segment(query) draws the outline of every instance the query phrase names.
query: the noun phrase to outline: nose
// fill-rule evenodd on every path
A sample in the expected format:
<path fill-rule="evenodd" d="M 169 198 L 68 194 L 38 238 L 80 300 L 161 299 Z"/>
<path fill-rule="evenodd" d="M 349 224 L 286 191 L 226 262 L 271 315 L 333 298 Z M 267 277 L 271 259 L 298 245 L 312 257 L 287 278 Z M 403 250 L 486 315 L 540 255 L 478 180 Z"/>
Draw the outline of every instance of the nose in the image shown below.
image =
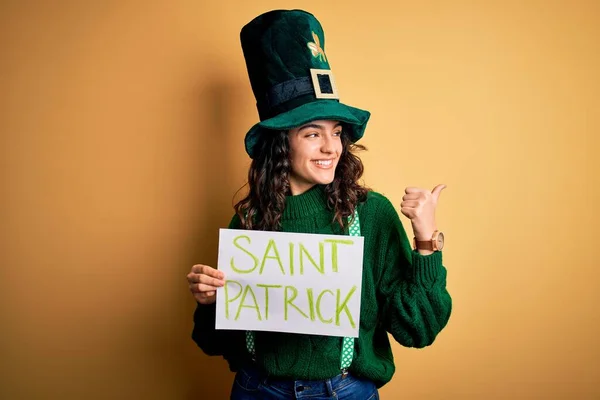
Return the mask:
<path fill-rule="evenodd" d="M 329 134 L 326 134 L 322 136 L 321 148 L 321 152 L 324 153 L 330 154 L 335 152 L 334 140 L 333 135 Z"/>

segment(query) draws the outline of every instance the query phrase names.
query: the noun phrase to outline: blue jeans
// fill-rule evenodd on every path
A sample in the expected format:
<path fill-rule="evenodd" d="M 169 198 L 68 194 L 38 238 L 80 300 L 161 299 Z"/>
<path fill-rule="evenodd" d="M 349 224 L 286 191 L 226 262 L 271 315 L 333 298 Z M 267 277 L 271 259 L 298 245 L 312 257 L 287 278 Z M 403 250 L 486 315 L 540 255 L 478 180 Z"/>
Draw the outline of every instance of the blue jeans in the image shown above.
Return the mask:
<path fill-rule="evenodd" d="M 268 378 L 253 369 L 242 369 L 235 375 L 230 400 L 252 400 L 256 399 L 267 400 L 301 399 L 320 400 L 379 400 L 379 395 L 376 386 L 373 382 L 360 379 L 348 373 L 344 378 L 341 374 L 330 379 L 318 381 L 304 380 L 283 380 Z"/>

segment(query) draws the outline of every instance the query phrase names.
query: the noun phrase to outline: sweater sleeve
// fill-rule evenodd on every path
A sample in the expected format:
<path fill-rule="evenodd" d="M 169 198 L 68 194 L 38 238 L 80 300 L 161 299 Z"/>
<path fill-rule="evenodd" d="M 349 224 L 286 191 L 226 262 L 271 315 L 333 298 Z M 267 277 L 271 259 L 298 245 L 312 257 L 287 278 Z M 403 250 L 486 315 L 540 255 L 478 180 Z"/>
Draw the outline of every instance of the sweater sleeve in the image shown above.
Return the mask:
<path fill-rule="evenodd" d="M 197 302 L 195 311 L 193 317 L 194 325 L 192 333 L 192 339 L 200 348 L 206 354 L 212 356 L 223 356 L 227 360 L 230 354 L 235 350 L 240 341 L 239 340 L 243 331 L 215 330 L 216 312 L 216 303 L 208 305 L 204 305 Z M 228 227 L 230 229 L 236 229 L 239 225 L 239 218 L 234 215 Z"/>
<path fill-rule="evenodd" d="M 385 199 L 380 206 L 379 221 L 386 221 L 380 224 L 379 242 L 384 250 L 380 259 L 381 273 L 378 286 L 380 300 L 383 304 L 382 319 L 386 330 L 391 333 L 395 340 L 403 346 L 421 348 L 432 344 L 438 334 L 446 325 L 451 314 L 452 300 L 446 288 L 446 270 L 442 263 L 442 252 L 436 252 L 425 256 L 413 250 L 398 214 L 389 200 Z"/>
<path fill-rule="evenodd" d="M 192 338 L 204 353 L 210 356 L 219 355 L 223 355 L 224 346 L 223 335 L 219 335 L 215 328 L 216 314 L 216 304 L 204 305 L 197 302 L 195 311 L 193 316 L 194 326 L 192 333 Z"/>

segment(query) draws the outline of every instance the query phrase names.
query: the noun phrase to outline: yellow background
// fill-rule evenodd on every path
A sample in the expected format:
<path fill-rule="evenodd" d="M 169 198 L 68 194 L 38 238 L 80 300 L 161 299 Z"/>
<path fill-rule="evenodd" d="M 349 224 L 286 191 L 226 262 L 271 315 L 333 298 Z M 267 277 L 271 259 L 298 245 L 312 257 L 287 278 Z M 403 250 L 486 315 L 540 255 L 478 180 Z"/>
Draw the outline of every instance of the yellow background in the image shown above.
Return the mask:
<path fill-rule="evenodd" d="M 325 46 L 343 102 L 372 111 L 364 142 L 365 184 L 387 195 L 399 207 L 405 186 L 432 187 L 445 182 L 437 214 L 439 227 L 446 233 L 445 263 L 455 307 L 449 324 L 431 348 L 416 350 L 394 346 L 397 374 L 382 390 L 382 399 L 599 399 L 599 295 L 597 247 L 599 184 L 600 3 L 595 1 L 433 1 L 329 1 L 248 1 L 99 1 L 93 2 L 3 1 L 0 6 L 0 178 L 0 329 L 0 399 L 226 399 L 232 377 L 222 359 L 205 357 L 190 339 L 194 304 L 184 277 L 194 263 L 216 264 L 218 229 L 229 222 L 233 194 L 244 182 L 249 161 L 241 145 L 244 133 L 258 119 L 239 42 L 239 29 L 256 15 L 273 8 L 301 8 L 312 11 L 325 27 Z"/>

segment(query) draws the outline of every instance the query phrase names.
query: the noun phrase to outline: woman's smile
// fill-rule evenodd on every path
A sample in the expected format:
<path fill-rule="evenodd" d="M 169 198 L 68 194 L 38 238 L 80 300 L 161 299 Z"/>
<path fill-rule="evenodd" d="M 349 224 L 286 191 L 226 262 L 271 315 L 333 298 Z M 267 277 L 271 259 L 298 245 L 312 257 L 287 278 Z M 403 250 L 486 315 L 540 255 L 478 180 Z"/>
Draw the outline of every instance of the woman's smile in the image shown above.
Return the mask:
<path fill-rule="evenodd" d="M 328 169 L 332 168 L 334 164 L 333 163 L 334 159 L 325 159 L 321 160 L 313 160 L 312 162 L 319 168 L 324 169 Z"/>

